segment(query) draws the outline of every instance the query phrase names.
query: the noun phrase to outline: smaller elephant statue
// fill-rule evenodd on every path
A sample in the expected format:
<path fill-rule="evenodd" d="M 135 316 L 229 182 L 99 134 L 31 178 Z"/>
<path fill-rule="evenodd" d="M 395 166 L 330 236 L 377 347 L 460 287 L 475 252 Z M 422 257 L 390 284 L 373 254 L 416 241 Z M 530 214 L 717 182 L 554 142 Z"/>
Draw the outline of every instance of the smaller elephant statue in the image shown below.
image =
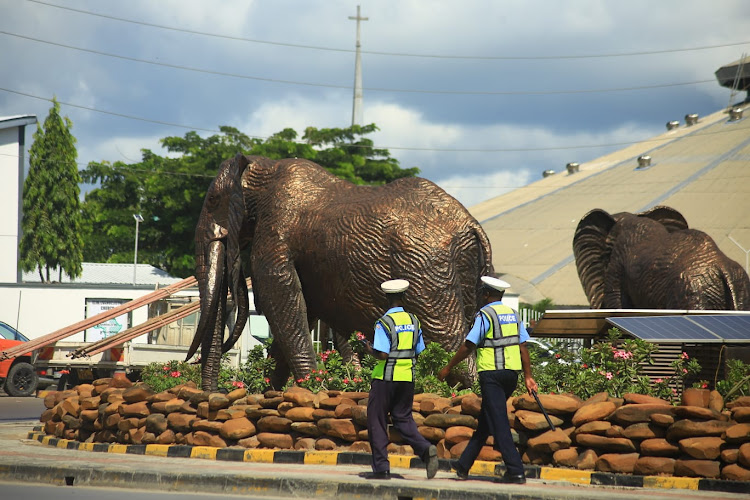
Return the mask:
<path fill-rule="evenodd" d="M 750 279 L 741 265 L 726 256 L 707 233 L 688 228 L 687 220 L 676 210 L 665 206 L 657 206 L 647 211 L 636 214 L 624 212 L 612 214 L 600 209 L 595 209 L 586 214 L 578 224 L 573 240 L 573 247 L 578 273 L 584 290 L 592 308 L 620 309 L 624 308 L 713 310 L 750 310 Z"/>
<path fill-rule="evenodd" d="M 353 331 L 360 331 L 372 339 L 374 324 L 388 306 L 379 284 L 391 278 L 405 278 L 412 283 L 405 297 L 406 307 L 420 318 L 426 341 L 435 341 L 451 352 L 459 347 L 478 307 L 480 277 L 493 272 L 490 243 L 481 226 L 459 202 L 429 180 L 413 177 L 401 178 L 382 186 L 358 186 L 336 177 L 317 164 L 303 159 L 278 160 L 241 154 L 223 162 L 207 193 L 195 231 L 196 270 L 201 300 L 201 315 L 188 358 L 201 348 L 203 389 L 214 390 L 218 376 L 220 356 L 235 344 L 249 315 L 245 268 L 251 278 L 256 309 L 268 319 L 273 340 L 270 351 L 277 364 L 271 385 L 281 387 L 291 372 L 296 380 L 304 377 L 317 367 L 310 331 L 316 319 L 325 322 L 332 329 L 336 343 L 346 362 L 357 362 L 347 341 Z M 228 338 L 224 338 L 229 290 L 237 308 L 235 325 Z"/>

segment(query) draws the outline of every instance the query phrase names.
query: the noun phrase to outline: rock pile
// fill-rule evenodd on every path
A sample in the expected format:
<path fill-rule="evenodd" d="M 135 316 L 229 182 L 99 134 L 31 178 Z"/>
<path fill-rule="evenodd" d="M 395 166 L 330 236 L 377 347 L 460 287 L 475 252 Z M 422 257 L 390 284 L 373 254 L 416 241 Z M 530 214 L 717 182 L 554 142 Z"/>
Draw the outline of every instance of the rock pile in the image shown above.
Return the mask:
<path fill-rule="evenodd" d="M 46 434 L 75 441 L 132 444 L 182 444 L 198 446 L 370 452 L 366 424 L 368 393 L 332 391 L 314 393 L 300 387 L 251 395 L 241 388 L 226 394 L 205 392 L 188 383 L 157 394 L 144 384 L 120 379 L 102 379 L 67 390 L 48 394 L 41 419 Z M 640 475 L 673 475 L 750 481 L 750 397 L 742 397 L 726 405 L 716 391 L 687 389 L 680 407 L 659 399 L 633 393 L 617 399 L 601 393 L 585 401 L 571 395 L 539 394 L 540 400 L 557 429 L 552 431 L 533 397 L 526 395 L 508 400 L 508 410 L 514 436 L 525 463 Z M 433 394 L 417 394 L 414 401 L 413 416 L 423 437 L 436 444 L 440 458 L 456 458 L 461 454 L 476 427 L 482 399 L 472 393 L 449 399 Z M 395 430 L 390 431 L 389 453 L 411 455 L 413 451 Z M 477 458 L 488 461 L 501 461 L 491 436 Z"/>

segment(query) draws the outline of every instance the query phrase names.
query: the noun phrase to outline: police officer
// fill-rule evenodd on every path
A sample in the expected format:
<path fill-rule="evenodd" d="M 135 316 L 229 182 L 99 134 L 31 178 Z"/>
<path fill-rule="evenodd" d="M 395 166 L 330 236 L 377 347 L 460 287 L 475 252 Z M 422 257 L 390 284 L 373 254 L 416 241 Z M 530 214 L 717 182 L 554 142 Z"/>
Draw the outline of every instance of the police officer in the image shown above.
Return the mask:
<path fill-rule="evenodd" d="M 403 295 L 409 285 L 408 280 L 396 279 L 381 283 L 381 289 L 386 293 L 389 303 L 389 309 L 375 324 L 374 343 L 371 345 L 365 341 L 365 349 L 379 360 L 373 370 L 367 410 L 368 435 L 372 453 L 372 472 L 363 474 L 367 479 L 391 479 L 387 448 L 388 443 L 387 418 L 389 412 L 393 425 L 426 465 L 427 479 L 434 478 L 438 468 L 437 449 L 418 432 L 412 413 L 414 390 L 414 369 L 417 355 L 425 348 L 419 321 L 415 315 L 405 312 L 403 306 Z"/>
<path fill-rule="evenodd" d="M 482 394 L 482 404 L 477 428 L 460 458 L 452 464 L 459 478 L 466 479 L 469 471 L 490 434 L 494 437 L 495 447 L 502 455 L 507 471 L 503 476 L 496 478 L 497 482 L 522 484 L 526 482 L 521 457 L 513 442 L 507 412 L 506 401 L 516 389 L 519 370 L 523 370 L 526 388 L 529 392 L 536 391 L 537 385 L 531 374 L 530 359 L 524 343 L 529 337 L 523 323 L 519 321 L 516 311 L 502 303 L 502 297 L 509 284 L 496 278 L 486 276 L 481 278 L 482 285 L 481 292 L 485 305 L 477 315 L 464 343 L 445 367 L 439 371 L 438 378 L 444 380 L 452 368 L 468 356 L 473 350 L 477 350 L 477 368 Z"/>

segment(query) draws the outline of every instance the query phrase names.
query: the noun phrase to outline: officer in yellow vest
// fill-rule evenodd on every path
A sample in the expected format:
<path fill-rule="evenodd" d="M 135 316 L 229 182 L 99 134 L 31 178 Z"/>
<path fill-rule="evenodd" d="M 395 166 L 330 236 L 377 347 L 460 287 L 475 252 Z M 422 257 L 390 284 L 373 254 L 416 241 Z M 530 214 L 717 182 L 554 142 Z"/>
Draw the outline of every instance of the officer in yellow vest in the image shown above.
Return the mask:
<path fill-rule="evenodd" d="M 502 303 L 503 292 L 511 285 L 494 277 L 482 277 L 482 297 L 486 305 L 481 308 L 465 341 L 448 364 L 438 374 L 439 380 L 444 380 L 452 368 L 468 356 L 473 350 L 477 350 L 477 368 L 482 394 L 482 404 L 477 428 L 460 458 L 451 463 L 459 478 L 466 479 L 469 471 L 490 434 L 494 437 L 495 447 L 502 455 L 507 470 L 503 476 L 496 478 L 497 482 L 522 484 L 526 482 L 521 457 L 513 442 L 505 403 L 515 390 L 518 382 L 518 371 L 523 370 L 526 388 L 529 392 L 536 391 L 537 385 L 531 374 L 530 358 L 524 343 L 529 337 L 524 325 L 514 310 Z"/>
<path fill-rule="evenodd" d="M 391 479 L 387 448 L 388 443 L 387 418 L 389 412 L 392 424 L 425 464 L 428 479 L 434 477 L 438 468 L 437 449 L 418 432 L 412 413 L 414 390 L 414 367 L 417 355 L 425 348 L 419 321 L 415 315 L 405 312 L 403 306 L 403 295 L 409 285 L 408 281 L 399 279 L 383 282 L 381 288 L 386 294 L 389 301 L 389 310 L 375 323 L 374 344 L 365 344 L 367 351 L 379 360 L 373 370 L 368 402 L 367 421 L 368 433 L 372 454 L 372 472 L 363 474 L 367 479 Z"/>

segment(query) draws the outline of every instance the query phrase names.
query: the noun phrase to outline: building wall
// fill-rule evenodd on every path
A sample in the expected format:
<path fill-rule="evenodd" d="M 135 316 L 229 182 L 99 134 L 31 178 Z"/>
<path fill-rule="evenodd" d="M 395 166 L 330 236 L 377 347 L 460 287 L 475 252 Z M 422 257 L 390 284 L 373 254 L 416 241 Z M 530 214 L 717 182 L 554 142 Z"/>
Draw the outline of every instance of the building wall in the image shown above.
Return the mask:
<path fill-rule="evenodd" d="M 19 213 L 19 173 L 18 140 L 19 129 L 15 126 L 10 128 L 0 129 L 0 177 L 2 181 L 0 185 L 0 231 L 0 283 L 16 282 L 18 277 Z"/>
<path fill-rule="evenodd" d="M 88 288 L 75 287 L 62 284 L 48 285 L 16 284 L 0 284 L 0 320 L 14 327 L 31 339 L 40 337 L 78 322 L 86 318 L 86 299 L 120 299 L 131 300 L 150 293 L 153 289 L 120 289 L 96 287 Z M 148 307 L 144 306 L 133 310 L 131 326 L 145 322 L 148 318 Z M 84 341 L 84 333 L 79 333 L 65 339 L 65 341 Z M 145 334 L 137 342 L 146 342 Z"/>

